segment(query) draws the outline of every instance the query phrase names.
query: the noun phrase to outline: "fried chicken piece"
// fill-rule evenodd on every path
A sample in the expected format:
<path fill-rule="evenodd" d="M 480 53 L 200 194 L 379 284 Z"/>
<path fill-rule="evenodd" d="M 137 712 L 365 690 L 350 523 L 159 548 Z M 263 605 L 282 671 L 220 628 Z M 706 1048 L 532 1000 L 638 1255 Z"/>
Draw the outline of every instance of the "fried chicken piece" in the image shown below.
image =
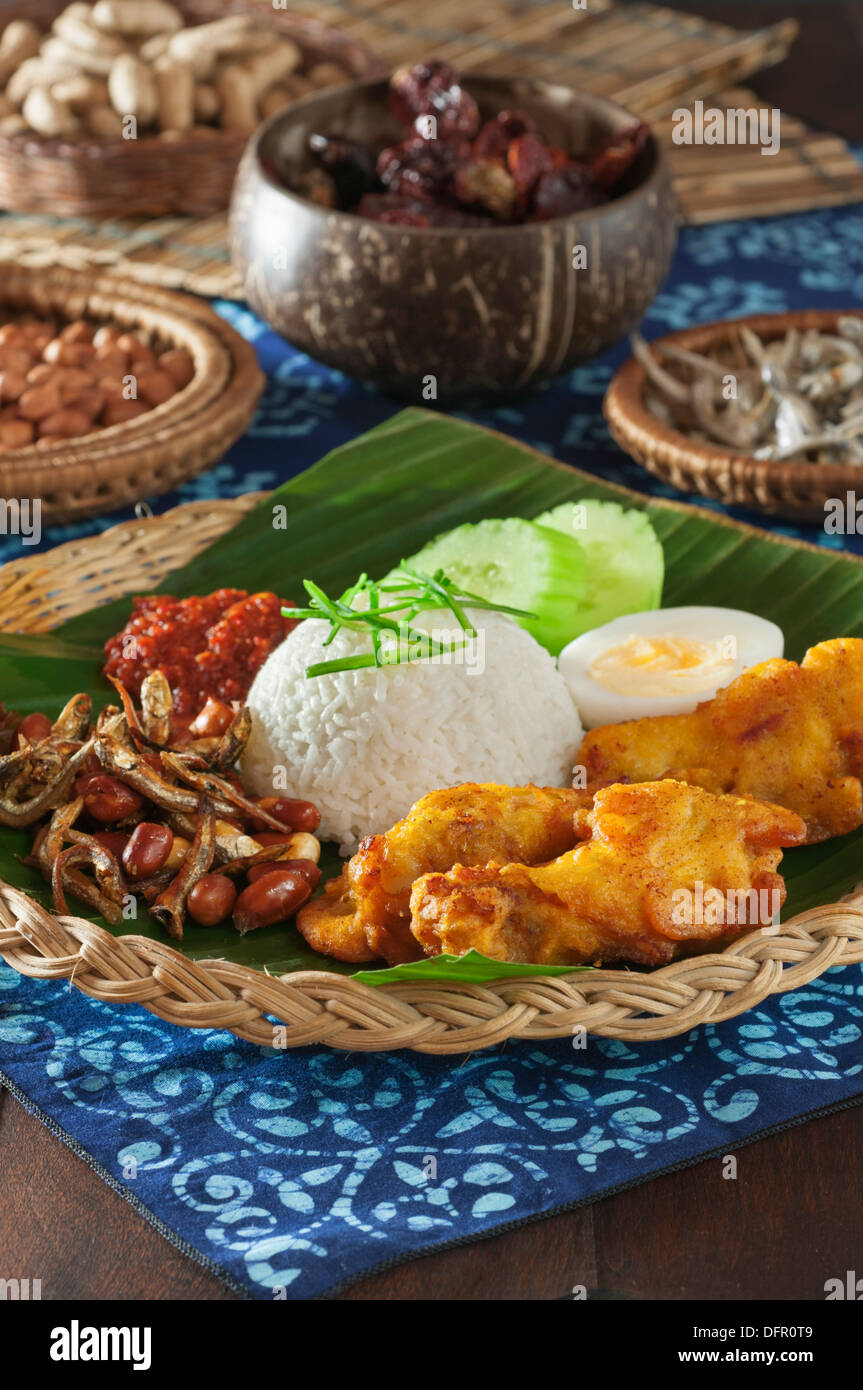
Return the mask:
<path fill-rule="evenodd" d="M 735 793 L 778 804 L 799 813 L 807 824 L 807 843 L 815 843 L 857 829 L 863 821 L 863 639 L 847 638 L 825 642 L 809 649 L 801 665 L 777 658 L 751 667 L 709 701 L 702 702 L 691 714 L 647 718 L 596 728 L 584 738 L 577 760 L 586 770 L 588 792 L 617 781 L 642 782 L 668 777 L 720 792 Z"/>
<path fill-rule="evenodd" d="M 572 788 L 507 787 L 494 784 L 467 783 L 436 791 L 418 800 L 407 816 L 384 835 L 366 837 L 339 878 L 327 884 L 325 895 L 309 903 L 298 913 L 297 926 L 311 948 L 341 960 L 362 963 L 383 956 L 391 965 L 417 959 L 422 955 L 410 931 L 410 895 L 413 882 L 425 873 L 447 870 L 457 863 L 479 865 L 495 860 L 535 864 L 556 858 L 578 842 L 573 820 L 582 796 Z"/>
<path fill-rule="evenodd" d="M 496 960 L 549 965 L 570 965 L 624 960 L 651 966 L 713 947 L 757 925 L 769 925 L 785 898 L 784 881 L 777 872 L 782 847 L 802 843 L 807 829 L 801 818 L 786 809 L 745 798 L 719 795 L 669 779 L 640 785 L 617 784 L 597 792 L 593 806 L 576 813 L 576 831 L 585 842 L 550 863 L 534 867 L 513 863 L 469 867 L 459 864 L 446 873 L 430 873 L 417 880 L 411 894 L 411 930 L 427 956 L 445 953 L 460 955 L 472 948 Z"/>

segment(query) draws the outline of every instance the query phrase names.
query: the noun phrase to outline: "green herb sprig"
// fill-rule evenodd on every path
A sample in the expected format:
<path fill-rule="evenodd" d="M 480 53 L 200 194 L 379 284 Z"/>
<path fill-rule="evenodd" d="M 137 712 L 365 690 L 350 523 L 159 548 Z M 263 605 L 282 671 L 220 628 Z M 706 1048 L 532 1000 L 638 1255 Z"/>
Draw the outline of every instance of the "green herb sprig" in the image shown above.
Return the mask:
<path fill-rule="evenodd" d="M 364 573 L 337 598 L 331 598 L 321 587 L 310 580 L 302 581 L 310 600 L 306 608 L 283 608 L 283 615 L 295 619 L 326 619 L 332 625 L 323 646 L 328 646 L 342 628 L 371 634 L 372 652 L 312 664 L 306 668 L 307 679 L 339 671 L 403 664 L 433 656 L 449 655 L 463 648 L 476 631 L 464 610 L 464 606 L 501 613 L 518 618 L 531 618 L 533 613 L 492 602 L 463 589 L 440 569 L 429 575 L 403 562 L 385 581 L 375 582 Z M 448 608 L 466 637 L 462 641 L 442 643 L 411 624 L 421 612 L 438 608 Z M 367 598 L 367 607 L 358 609 L 353 606 L 360 595 Z M 388 643 L 382 639 L 392 633 L 396 640 Z"/>

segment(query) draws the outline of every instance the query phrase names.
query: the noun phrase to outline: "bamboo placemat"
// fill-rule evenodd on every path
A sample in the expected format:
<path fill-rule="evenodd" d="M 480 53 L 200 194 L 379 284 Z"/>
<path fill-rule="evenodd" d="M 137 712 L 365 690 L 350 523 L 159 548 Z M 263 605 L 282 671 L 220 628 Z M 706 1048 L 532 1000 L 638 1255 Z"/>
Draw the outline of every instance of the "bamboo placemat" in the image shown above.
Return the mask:
<path fill-rule="evenodd" d="M 563 0 L 477 0 L 469 7 L 461 0 L 442 0 L 418 20 L 416 0 L 323 0 L 314 6 L 317 17 L 368 43 L 390 66 L 434 52 L 465 69 L 526 72 L 611 97 L 660 126 L 671 153 L 681 204 L 687 221 L 704 222 L 849 203 L 863 198 L 863 171 L 842 139 L 809 130 L 802 122 L 783 114 L 781 153 L 767 158 L 755 147 L 679 147 L 671 144 L 670 112 L 700 97 L 722 106 L 759 104 L 753 94 L 728 85 L 785 56 L 796 34 L 796 24 L 786 20 L 750 33 L 650 4 L 616 7 L 608 0 L 588 0 L 588 10 L 575 9 Z M 97 223 L 32 216 L 0 215 L 0 256 L 11 256 L 26 264 L 60 263 L 73 267 L 110 266 L 138 280 L 209 296 L 236 297 L 240 288 L 227 251 L 225 216 Z M 296 9 L 309 9 L 308 0 L 297 0 Z"/>

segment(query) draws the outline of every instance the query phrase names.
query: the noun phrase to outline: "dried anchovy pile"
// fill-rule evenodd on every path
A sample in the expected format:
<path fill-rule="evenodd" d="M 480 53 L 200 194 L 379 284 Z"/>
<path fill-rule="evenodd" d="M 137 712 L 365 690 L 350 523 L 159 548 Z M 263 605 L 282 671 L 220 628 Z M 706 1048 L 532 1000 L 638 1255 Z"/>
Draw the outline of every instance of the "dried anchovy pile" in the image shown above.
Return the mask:
<path fill-rule="evenodd" d="M 784 338 L 764 343 L 747 325 L 740 326 L 733 347 L 722 356 L 707 356 L 659 341 L 650 347 L 638 333 L 632 336 L 633 353 L 645 369 L 651 388 L 645 392 L 645 405 L 660 422 L 700 442 L 719 444 L 763 460 L 782 461 L 796 459 L 817 463 L 863 463 L 863 317 L 848 315 L 839 317 L 836 334 L 791 328 Z M 653 353 L 658 352 L 666 361 L 661 364 Z"/>
<path fill-rule="evenodd" d="M 169 936 L 181 941 L 187 914 L 200 923 L 214 924 L 195 914 L 189 901 L 196 887 L 217 877 L 229 891 L 222 920 L 233 910 L 234 926 L 243 933 L 287 916 L 285 893 L 266 892 L 276 881 L 256 878 L 283 864 L 296 907 L 310 895 L 320 878 L 318 839 L 270 811 L 281 807 L 300 808 L 306 824 L 316 826 L 320 816 L 310 803 L 248 799 L 233 768 L 252 731 L 250 710 L 239 709 L 221 736 L 191 739 L 172 746 L 173 695 L 161 671 L 149 674 L 141 687 L 141 709 L 137 711 L 126 688 L 113 680 L 123 707 L 105 706 L 93 725 L 89 695 L 74 695 L 51 726 L 37 736 L 29 733 L 34 715 L 16 724 L 0 707 L 0 826 L 37 827 L 31 854 L 23 861 L 38 869 L 52 886 L 55 912 L 66 914 L 66 893 L 96 909 L 112 925 L 121 925 L 129 893 L 140 894 Z M 137 830 L 161 831 L 163 839 L 178 851 L 176 858 L 137 873 L 125 849 Z M 245 911 L 235 884 L 247 877 L 265 903 L 269 915 Z M 116 800 L 119 814 L 97 814 L 97 801 Z"/>

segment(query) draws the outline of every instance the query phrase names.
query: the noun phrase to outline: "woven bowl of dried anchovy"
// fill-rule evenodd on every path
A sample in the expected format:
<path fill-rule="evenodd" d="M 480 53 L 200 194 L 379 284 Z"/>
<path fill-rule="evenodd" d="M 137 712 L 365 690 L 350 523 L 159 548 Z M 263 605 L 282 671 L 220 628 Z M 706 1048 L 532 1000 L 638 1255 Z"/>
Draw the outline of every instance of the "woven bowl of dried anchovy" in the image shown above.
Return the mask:
<path fill-rule="evenodd" d="M 863 315 L 860 311 L 806 310 L 710 323 L 647 342 L 637 334 L 632 336 L 633 357 L 617 372 L 605 397 L 604 412 L 616 443 L 651 472 L 679 490 L 777 515 L 823 521 L 828 503 L 863 485 Z"/>

